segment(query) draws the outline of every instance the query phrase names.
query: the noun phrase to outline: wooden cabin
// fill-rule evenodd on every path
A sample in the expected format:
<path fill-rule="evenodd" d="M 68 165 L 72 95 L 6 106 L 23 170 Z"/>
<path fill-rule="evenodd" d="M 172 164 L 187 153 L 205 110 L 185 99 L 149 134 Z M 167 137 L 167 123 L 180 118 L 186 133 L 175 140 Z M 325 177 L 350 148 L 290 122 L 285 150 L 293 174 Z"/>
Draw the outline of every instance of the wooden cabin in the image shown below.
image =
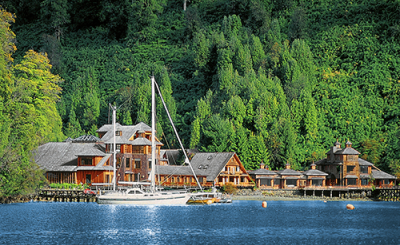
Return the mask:
<path fill-rule="evenodd" d="M 276 171 L 272 171 L 263 163 L 260 164 L 260 169 L 259 169 L 252 171 L 248 171 L 249 174 L 251 178 L 255 181 L 256 185 L 257 188 L 266 189 L 276 189 L 280 187 L 280 179 L 281 179 L 279 175 Z"/>
<path fill-rule="evenodd" d="M 393 186 L 396 179 L 396 177 L 382 171 L 377 168 L 371 163 L 363 159 L 359 158 L 360 153 L 352 148 L 352 144 L 350 141 L 346 141 L 345 148 L 341 148 L 341 145 L 337 140 L 327 154 L 327 157 L 316 162 L 319 170 L 328 174 L 327 179 L 327 186 L 342 186 L 355 188 L 368 187 L 372 185 L 386 187 Z"/>
<path fill-rule="evenodd" d="M 112 176 L 112 168 L 108 164 L 111 154 L 105 153 L 103 144 L 99 143 L 99 138 L 89 135 L 85 135 L 72 140 L 70 138 L 63 142 L 52 142 L 39 146 L 37 150 L 34 153 L 35 162 L 43 169 L 46 171 L 45 175 L 49 183 L 59 183 L 90 184 L 96 182 L 104 182 L 111 173 Z"/>

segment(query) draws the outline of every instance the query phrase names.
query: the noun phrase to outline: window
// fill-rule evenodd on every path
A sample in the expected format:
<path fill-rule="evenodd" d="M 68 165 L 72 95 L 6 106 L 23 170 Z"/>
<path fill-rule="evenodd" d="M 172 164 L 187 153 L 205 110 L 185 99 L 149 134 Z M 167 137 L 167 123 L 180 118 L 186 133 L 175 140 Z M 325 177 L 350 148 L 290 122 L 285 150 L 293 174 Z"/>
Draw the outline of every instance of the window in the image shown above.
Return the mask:
<path fill-rule="evenodd" d="M 116 131 L 115 134 L 115 136 L 121 136 L 122 135 L 122 131 Z"/>
<path fill-rule="evenodd" d="M 347 185 L 356 185 L 356 180 L 358 179 L 347 179 Z"/>
<path fill-rule="evenodd" d="M 139 159 L 135 159 L 135 166 L 133 166 L 137 169 L 140 169 L 141 167 L 141 160 Z"/>
<path fill-rule="evenodd" d="M 360 172 L 363 173 L 368 173 L 368 166 L 360 166 Z"/>
<path fill-rule="evenodd" d="M 199 177 L 198 179 L 200 183 L 203 183 L 203 177 Z"/>
<path fill-rule="evenodd" d="M 148 168 L 151 169 L 152 167 L 152 161 L 150 159 L 148 162 Z"/>
<path fill-rule="evenodd" d="M 106 183 L 110 183 L 111 182 L 110 179 L 110 175 L 107 174 L 106 177 Z"/>
<path fill-rule="evenodd" d="M 91 175 L 90 174 L 86 174 L 86 184 L 91 184 Z"/>
<path fill-rule="evenodd" d="M 368 185 L 368 179 L 361 179 L 361 185 Z"/>
<path fill-rule="evenodd" d="M 92 165 L 92 158 L 85 157 L 81 159 L 81 165 L 90 166 Z"/>
<path fill-rule="evenodd" d="M 354 171 L 355 167 L 356 166 L 347 166 L 347 172 L 351 172 Z"/>
<path fill-rule="evenodd" d="M 297 184 L 297 180 L 295 179 L 287 179 L 286 181 L 286 185 L 289 186 L 289 185 L 294 186 L 298 185 Z"/>
<path fill-rule="evenodd" d="M 116 150 L 119 151 L 120 151 L 121 145 L 120 144 L 116 144 Z"/>
<path fill-rule="evenodd" d="M 280 185 L 280 179 L 274 179 L 274 184 L 276 185 Z"/>
<path fill-rule="evenodd" d="M 312 179 L 312 185 L 315 186 L 322 186 L 322 179 Z"/>
<path fill-rule="evenodd" d="M 260 185 L 263 186 L 271 186 L 271 179 L 260 179 Z"/>
<path fill-rule="evenodd" d="M 130 158 L 126 158 L 126 168 L 130 168 Z"/>
<path fill-rule="evenodd" d="M 389 185 L 390 184 L 390 180 L 389 179 L 385 179 L 384 181 L 383 179 L 383 183 L 386 185 Z"/>

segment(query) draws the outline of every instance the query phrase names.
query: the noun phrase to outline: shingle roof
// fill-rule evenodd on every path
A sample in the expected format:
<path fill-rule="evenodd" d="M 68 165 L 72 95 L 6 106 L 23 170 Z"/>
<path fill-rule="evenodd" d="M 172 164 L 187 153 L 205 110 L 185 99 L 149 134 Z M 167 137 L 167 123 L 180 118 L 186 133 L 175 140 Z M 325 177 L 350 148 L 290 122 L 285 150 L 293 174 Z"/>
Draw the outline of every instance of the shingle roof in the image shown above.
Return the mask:
<path fill-rule="evenodd" d="M 335 154 L 346 155 L 357 155 L 362 154 L 354 149 L 355 148 L 349 147 L 347 147 L 339 151 L 335 152 Z"/>
<path fill-rule="evenodd" d="M 248 171 L 248 174 L 257 175 L 275 175 L 278 173 L 276 172 L 265 169 L 256 169 L 258 170 Z"/>
<path fill-rule="evenodd" d="M 223 169 L 228 162 L 234 155 L 236 153 L 230 152 L 224 152 L 222 153 L 196 153 L 194 157 L 192 158 L 191 163 L 196 175 L 206 176 L 207 177 L 207 181 L 214 181 L 214 180 L 219 174 Z"/>
<path fill-rule="evenodd" d="M 119 136 L 115 136 L 115 140 L 116 144 L 131 144 L 134 142 L 130 140 L 129 139 L 137 132 L 151 132 L 151 127 L 142 122 L 139 123 L 135 125 L 131 125 L 125 126 L 118 124 L 116 124 L 116 131 L 121 131 L 121 135 Z M 112 125 L 105 125 L 100 128 L 97 132 L 105 132 L 105 133 L 101 139 L 101 141 L 107 144 L 112 144 L 114 141 L 114 134 Z M 159 145 L 163 143 L 158 142 L 155 144 Z M 143 145 L 147 145 L 148 143 L 147 141 L 146 144 L 141 144 Z"/>
<path fill-rule="evenodd" d="M 376 179 L 397 179 L 396 177 L 385 172 L 377 170 L 373 170 L 372 173 L 373 178 Z"/>
<path fill-rule="evenodd" d="M 358 158 L 359 165 L 366 166 L 373 166 L 373 164 L 361 158 Z"/>
<path fill-rule="evenodd" d="M 100 138 L 97 137 L 92 135 L 83 135 L 79 137 L 71 140 L 73 141 L 71 142 L 77 142 L 75 143 L 82 142 L 82 143 L 89 142 L 96 142 L 100 141 Z"/>
<path fill-rule="evenodd" d="M 106 156 L 106 154 L 99 149 L 99 145 L 95 143 L 84 143 L 62 142 L 52 142 L 39 146 L 34 152 L 34 158 L 36 163 L 43 169 L 49 171 L 53 171 L 72 172 L 76 171 L 77 164 L 77 160 L 78 156 L 85 156 L 85 154 L 89 154 L 91 156 Z"/>
<path fill-rule="evenodd" d="M 171 175 L 181 175 L 192 176 L 193 174 L 189 166 L 169 166 L 157 165 L 156 168 L 156 174 Z"/>
<path fill-rule="evenodd" d="M 328 174 L 319 170 L 314 169 L 310 169 L 310 170 L 305 171 L 303 174 L 307 176 L 328 176 Z"/>

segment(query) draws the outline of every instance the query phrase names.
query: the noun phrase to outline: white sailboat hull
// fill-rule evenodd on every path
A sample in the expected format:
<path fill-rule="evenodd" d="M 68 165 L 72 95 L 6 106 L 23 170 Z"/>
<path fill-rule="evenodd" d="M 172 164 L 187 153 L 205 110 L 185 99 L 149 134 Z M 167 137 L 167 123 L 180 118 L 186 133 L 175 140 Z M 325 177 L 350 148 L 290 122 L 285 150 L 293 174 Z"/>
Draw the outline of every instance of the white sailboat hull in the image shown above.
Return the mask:
<path fill-rule="evenodd" d="M 162 193 L 140 194 L 136 194 L 132 195 L 124 193 L 113 193 L 109 194 L 103 195 L 97 197 L 98 204 L 115 204 L 138 205 L 185 205 L 191 196 L 191 194 L 187 193 L 179 193 L 175 194 L 171 193 Z"/>

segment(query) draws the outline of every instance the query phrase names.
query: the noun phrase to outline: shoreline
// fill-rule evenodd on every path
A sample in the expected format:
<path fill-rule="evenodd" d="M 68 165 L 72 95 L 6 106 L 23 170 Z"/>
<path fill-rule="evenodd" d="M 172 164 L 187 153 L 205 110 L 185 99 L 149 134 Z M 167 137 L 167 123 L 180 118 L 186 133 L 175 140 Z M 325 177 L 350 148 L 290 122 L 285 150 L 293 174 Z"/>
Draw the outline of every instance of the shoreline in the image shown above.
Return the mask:
<path fill-rule="evenodd" d="M 299 196 L 295 197 L 284 197 L 274 196 L 254 195 L 232 195 L 232 200 L 244 200 L 265 201 L 379 201 L 381 200 L 376 200 L 369 198 L 348 198 L 350 199 L 344 198 L 339 198 L 335 197 L 331 198 L 327 197 L 328 198 L 316 197 L 305 197 Z"/>

